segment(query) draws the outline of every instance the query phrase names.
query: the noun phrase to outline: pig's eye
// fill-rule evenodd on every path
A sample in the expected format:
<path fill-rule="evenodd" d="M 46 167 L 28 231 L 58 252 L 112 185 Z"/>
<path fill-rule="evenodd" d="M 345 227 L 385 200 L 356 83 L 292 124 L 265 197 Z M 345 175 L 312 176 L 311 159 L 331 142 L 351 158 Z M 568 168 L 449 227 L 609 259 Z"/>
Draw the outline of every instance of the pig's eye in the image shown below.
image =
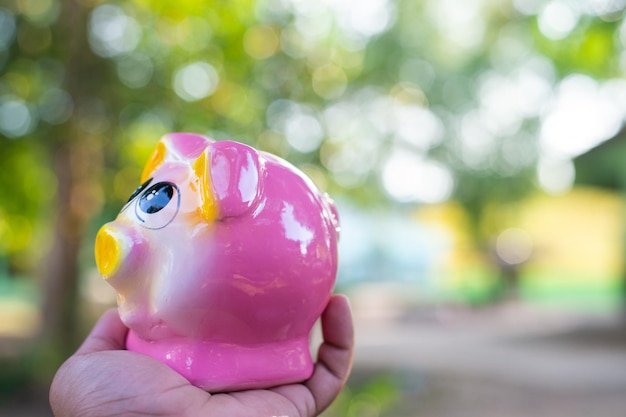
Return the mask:
<path fill-rule="evenodd" d="M 160 229 L 168 225 L 174 218 L 178 212 L 180 205 L 180 196 L 178 188 L 175 184 L 168 182 L 160 182 L 155 184 L 143 191 L 135 206 L 135 213 L 138 219 L 142 222 L 142 226 L 151 229 Z"/>
<path fill-rule="evenodd" d="M 171 202 L 176 185 L 170 183 L 162 182 L 156 184 L 148 189 L 141 197 L 138 203 L 140 211 L 149 214 L 153 214 L 160 211 Z"/>

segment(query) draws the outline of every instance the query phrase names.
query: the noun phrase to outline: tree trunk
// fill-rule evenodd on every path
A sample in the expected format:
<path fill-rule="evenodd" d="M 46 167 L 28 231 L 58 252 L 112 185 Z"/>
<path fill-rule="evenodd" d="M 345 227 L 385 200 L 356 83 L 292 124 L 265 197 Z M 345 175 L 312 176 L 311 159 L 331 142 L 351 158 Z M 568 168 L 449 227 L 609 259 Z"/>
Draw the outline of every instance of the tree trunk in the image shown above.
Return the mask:
<path fill-rule="evenodd" d="M 72 171 L 71 156 L 71 145 L 67 145 L 56 150 L 54 156 L 54 170 L 58 180 L 58 186 L 56 198 L 56 222 L 54 226 L 53 245 L 48 257 L 45 267 L 45 292 L 43 334 L 44 338 L 63 356 L 67 356 L 75 345 L 77 336 L 77 308 L 78 258 L 84 222 L 72 207 L 72 192 L 75 187 L 75 175 Z"/>
<path fill-rule="evenodd" d="M 66 63 L 63 87 L 74 101 L 74 116 L 65 125 L 54 127 L 50 133 L 50 153 L 54 170 L 58 181 L 55 208 L 51 211 L 55 218 L 52 247 L 45 265 L 44 278 L 44 295 L 42 340 L 55 350 L 54 354 L 65 357 L 73 351 L 78 343 L 80 323 L 78 290 L 79 282 L 79 253 L 88 223 L 99 208 L 101 191 L 98 181 L 102 164 L 101 148 L 103 131 L 94 128 L 103 117 L 93 119 L 93 110 L 90 106 L 96 96 L 100 98 L 107 68 L 91 51 L 87 39 L 87 21 L 90 8 L 77 0 L 64 0 L 55 32 L 58 44 L 63 44 L 62 57 Z"/>

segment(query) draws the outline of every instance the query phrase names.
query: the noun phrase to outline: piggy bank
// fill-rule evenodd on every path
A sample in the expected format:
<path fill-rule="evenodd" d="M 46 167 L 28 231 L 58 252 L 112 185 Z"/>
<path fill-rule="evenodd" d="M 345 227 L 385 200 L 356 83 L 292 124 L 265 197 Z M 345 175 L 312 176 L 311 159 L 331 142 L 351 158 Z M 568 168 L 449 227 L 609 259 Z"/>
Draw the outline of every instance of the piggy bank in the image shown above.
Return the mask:
<path fill-rule="evenodd" d="M 173 133 L 162 138 L 143 170 L 141 182 L 115 220 L 104 225 L 97 234 L 95 247 L 96 263 L 101 275 L 116 291 L 120 318 L 129 329 L 126 344 L 127 349 L 148 355 L 168 365 L 195 385 L 211 392 L 261 388 L 305 380 L 311 375 L 313 367 L 309 347 L 309 336 L 313 325 L 329 301 L 336 277 L 337 263 L 338 219 L 336 209 L 327 195 L 320 192 L 306 176 L 284 160 L 237 142 L 217 141 L 195 134 Z"/>

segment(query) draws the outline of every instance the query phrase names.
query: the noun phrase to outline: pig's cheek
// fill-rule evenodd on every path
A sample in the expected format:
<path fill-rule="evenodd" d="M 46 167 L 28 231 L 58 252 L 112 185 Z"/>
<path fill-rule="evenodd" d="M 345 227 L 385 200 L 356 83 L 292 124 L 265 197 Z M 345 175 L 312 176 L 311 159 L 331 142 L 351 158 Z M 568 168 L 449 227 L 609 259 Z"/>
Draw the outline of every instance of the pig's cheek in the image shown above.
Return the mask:
<path fill-rule="evenodd" d="M 202 300 L 206 283 L 206 275 L 200 271 L 206 271 L 202 257 L 189 257 L 192 249 L 175 258 L 179 262 L 166 262 L 159 267 L 159 272 L 155 274 L 151 290 L 151 300 L 156 313 L 171 325 L 186 333 L 196 324 L 189 317 L 191 312 L 197 312 L 205 307 L 206 302 Z M 162 259 L 168 258 L 164 255 Z"/>
<path fill-rule="evenodd" d="M 134 246 L 125 261 L 121 273 L 113 277 L 108 280 L 117 293 L 117 297 L 118 311 L 123 322 L 130 328 L 140 333 L 142 333 L 146 324 L 150 322 L 150 312 L 153 308 L 152 295 L 153 277 L 155 274 L 155 268 L 154 261 L 150 259 L 150 253 L 147 249 L 147 243 L 143 242 Z"/>

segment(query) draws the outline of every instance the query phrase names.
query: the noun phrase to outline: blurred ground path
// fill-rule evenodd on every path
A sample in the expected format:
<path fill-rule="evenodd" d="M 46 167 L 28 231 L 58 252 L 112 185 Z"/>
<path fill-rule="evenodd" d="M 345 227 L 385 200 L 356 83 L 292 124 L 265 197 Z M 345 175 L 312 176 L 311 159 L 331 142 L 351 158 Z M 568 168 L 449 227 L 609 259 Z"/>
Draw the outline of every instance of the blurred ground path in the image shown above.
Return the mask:
<path fill-rule="evenodd" d="M 359 316 L 357 309 L 356 328 L 355 379 L 362 373 L 372 375 L 387 369 L 404 374 L 403 400 L 405 411 L 395 410 L 398 416 L 424 415 L 476 417 L 499 416 L 503 417 L 532 416 L 569 417 L 596 415 L 606 417 L 626 417 L 626 327 L 621 327 L 616 318 L 599 315 L 592 316 L 544 310 L 514 303 L 480 310 L 430 310 L 390 316 L 385 320 Z"/>

